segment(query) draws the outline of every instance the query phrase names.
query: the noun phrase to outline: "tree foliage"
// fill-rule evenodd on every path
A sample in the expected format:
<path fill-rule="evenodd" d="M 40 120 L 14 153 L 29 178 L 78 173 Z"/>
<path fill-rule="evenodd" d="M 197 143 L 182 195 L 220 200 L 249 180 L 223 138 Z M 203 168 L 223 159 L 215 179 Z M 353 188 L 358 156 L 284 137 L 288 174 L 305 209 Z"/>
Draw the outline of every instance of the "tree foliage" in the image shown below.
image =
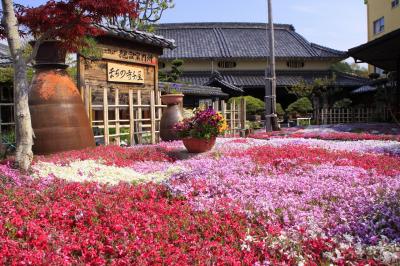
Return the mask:
<path fill-rule="evenodd" d="M 228 102 L 231 103 L 234 101 L 238 102 L 242 99 L 244 98 L 246 102 L 246 112 L 251 115 L 262 114 L 265 110 L 265 105 L 263 101 L 257 98 L 250 96 L 239 96 L 241 97 L 236 97 L 230 98 Z"/>
<path fill-rule="evenodd" d="M 262 115 L 265 111 L 265 105 L 264 101 L 261 100 L 252 96 L 241 96 L 237 97 L 234 97 L 229 99 L 228 103 L 232 103 L 234 99 L 237 102 L 244 98 L 246 102 L 246 110 L 247 114 L 252 115 Z M 276 103 L 276 110 L 277 114 L 279 117 L 283 117 L 285 115 L 285 111 L 283 109 L 280 103 Z"/>
<path fill-rule="evenodd" d="M 138 16 L 134 17 L 131 17 L 127 15 L 122 16 L 114 17 L 108 21 L 109 24 L 127 29 L 136 29 L 150 31 L 154 31 L 153 25 L 161 18 L 165 10 L 175 7 L 173 0 L 137 0 L 137 6 Z"/>
<path fill-rule="evenodd" d="M 285 112 L 280 103 L 276 103 L 276 112 L 278 116 L 279 117 L 283 117 L 285 114 Z"/>
<path fill-rule="evenodd" d="M 368 69 L 359 65 L 360 64 L 353 63 L 349 64 L 348 62 L 344 61 L 340 62 L 339 62 L 332 65 L 331 69 L 340 72 L 342 72 L 359 76 L 363 77 L 368 78 Z"/>
<path fill-rule="evenodd" d="M 351 106 L 352 102 L 352 100 L 348 98 L 344 98 L 340 100 L 335 102 L 333 105 L 333 108 L 339 108 L 337 109 L 344 108 L 349 108 Z"/>
<path fill-rule="evenodd" d="M 0 68 L 0 83 L 7 83 L 12 84 L 14 79 L 14 68 L 10 67 L 6 67 L 4 68 Z M 31 81 L 33 76 L 33 72 L 34 72 L 32 68 L 28 68 L 27 75 L 28 81 Z"/>
<path fill-rule="evenodd" d="M 288 88 L 289 93 L 295 95 L 298 99 L 304 97 L 310 97 L 313 92 L 314 88 L 313 84 L 310 84 L 305 81 L 306 80 L 302 80 L 296 84 L 289 89 Z"/>
<path fill-rule="evenodd" d="M 183 67 L 184 61 L 180 59 L 174 59 L 171 63 L 171 71 L 168 73 L 163 72 L 165 71 L 159 71 L 159 80 L 165 82 L 178 82 L 183 72 Z"/>
<path fill-rule="evenodd" d="M 14 5 L 19 26 L 19 30 L 22 36 L 31 36 L 37 40 L 54 39 L 61 40 L 68 51 L 75 51 L 80 47 L 85 46 L 84 37 L 88 35 L 95 36 L 104 33 L 95 25 L 102 23 L 105 18 L 110 18 L 118 16 L 128 16 L 134 18 L 138 17 L 138 5 L 137 1 L 125 0 L 101 1 L 93 0 L 71 0 L 67 1 L 48 1 L 44 4 L 36 7 L 32 7 L 19 5 Z M 0 26 L 0 36 L 4 38 L 6 37 L 4 26 Z"/>
<path fill-rule="evenodd" d="M 117 0 L 109 1 L 87 0 L 49 0 L 44 4 L 37 7 L 31 7 L 14 4 L 13 0 L 2 0 L 0 35 L 1 38 L 7 38 L 11 55 L 14 65 L 14 98 L 16 118 L 16 137 L 17 141 L 16 156 L 16 164 L 23 170 L 27 171 L 33 158 L 32 148 L 33 142 L 33 134 L 30 114 L 28 102 L 29 88 L 28 75 L 28 65 L 36 56 L 39 47 L 42 42 L 48 40 L 56 40 L 60 41 L 66 51 L 75 51 L 86 45 L 84 36 L 95 36 L 105 33 L 96 26 L 113 17 L 124 16 L 135 18 L 138 16 L 138 0 Z M 25 56 L 22 41 L 22 37 L 35 38 L 35 43 L 28 57 Z"/>
<path fill-rule="evenodd" d="M 289 115 L 295 115 L 293 116 L 302 115 L 306 115 L 311 112 L 313 111 L 313 109 L 311 101 L 306 97 L 302 97 L 295 102 L 289 105 L 286 111 Z"/>

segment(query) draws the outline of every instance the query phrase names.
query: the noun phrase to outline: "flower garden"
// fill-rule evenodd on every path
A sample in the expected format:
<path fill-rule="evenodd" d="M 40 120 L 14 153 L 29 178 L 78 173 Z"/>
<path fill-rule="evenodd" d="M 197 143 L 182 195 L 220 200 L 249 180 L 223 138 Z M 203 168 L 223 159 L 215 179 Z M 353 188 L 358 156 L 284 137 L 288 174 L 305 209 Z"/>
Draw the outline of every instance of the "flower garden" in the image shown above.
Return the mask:
<path fill-rule="evenodd" d="M 377 135 L 366 133 L 317 133 L 292 132 L 283 136 L 260 133 L 248 138 L 218 138 L 213 151 L 196 155 L 186 153 L 181 141 L 128 148 L 110 146 L 80 151 L 74 151 L 36 159 L 29 174 L 22 174 L 12 168 L 12 162 L 5 161 L 0 166 L 1 179 L 0 194 L 0 263 L 8 265 L 30 264 L 35 265 L 67 265 L 71 264 L 110 265 L 148 264 L 185 265 L 394 265 L 400 264 L 400 142 L 396 135 Z"/>

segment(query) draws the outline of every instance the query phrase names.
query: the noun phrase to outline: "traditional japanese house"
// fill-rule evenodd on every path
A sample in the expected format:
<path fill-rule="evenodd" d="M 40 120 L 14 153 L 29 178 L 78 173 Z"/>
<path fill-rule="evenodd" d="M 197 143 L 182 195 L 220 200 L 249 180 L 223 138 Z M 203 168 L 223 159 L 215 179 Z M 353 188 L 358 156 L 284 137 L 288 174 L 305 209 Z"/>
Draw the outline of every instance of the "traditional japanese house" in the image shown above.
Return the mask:
<path fill-rule="evenodd" d="M 238 94 L 251 95 L 261 99 L 264 97 L 265 71 L 269 54 L 268 44 L 269 40 L 266 33 L 266 24 L 262 23 L 174 23 L 157 25 L 157 33 L 176 41 L 177 49 L 166 51 L 160 58 L 160 70 L 167 72 L 171 70 L 171 62 L 175 59 L 184 59 L 182 80 L 191 84 L 218 87 L 231 96 L 237 96 Z M 277 75 L 277 92 L 278 102 L 282 103 L 284 107 L 294 100 L 292 95 L 287 94 L 287 89 L 303 80 L 310 82 L 317 78 L 330 78 L 335 76 L 335 85 L 350 91 L 363 85 L 366 81 L 365 79 L 343 73 L 331 71 L 331 65 L 348 57 L 346 52 L 333 49 L 307 41 L 304 37 L 297 33 L 292 25 L 282 24 L 275 24 Z"/>

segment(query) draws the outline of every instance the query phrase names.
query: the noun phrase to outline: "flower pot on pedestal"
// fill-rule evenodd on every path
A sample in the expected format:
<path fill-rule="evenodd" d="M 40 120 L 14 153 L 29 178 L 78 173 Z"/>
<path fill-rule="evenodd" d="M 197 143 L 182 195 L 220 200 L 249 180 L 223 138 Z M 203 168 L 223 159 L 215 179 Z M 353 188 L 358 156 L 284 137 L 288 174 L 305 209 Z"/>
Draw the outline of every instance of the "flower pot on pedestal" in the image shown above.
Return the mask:
<path fill-rule="evenodd" d="M 182 103 L 184 95 L 182 94 L 167 94 L 161 96 L 162 103 L 167 105 L 167 107 L 164 111 L 160 123 L 160 136 L 163 141 L 169 141 L 178 140 L 176 134 L 173 129 L 175 124 L 183 119 L 182 111 L 180 105 Z"/>

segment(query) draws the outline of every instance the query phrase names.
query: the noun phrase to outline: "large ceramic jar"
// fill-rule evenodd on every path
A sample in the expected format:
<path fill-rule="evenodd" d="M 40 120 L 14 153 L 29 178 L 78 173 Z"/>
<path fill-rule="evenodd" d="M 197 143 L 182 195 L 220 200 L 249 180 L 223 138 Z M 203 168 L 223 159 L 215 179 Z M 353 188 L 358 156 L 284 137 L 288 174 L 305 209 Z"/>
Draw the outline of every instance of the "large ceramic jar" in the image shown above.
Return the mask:
<path fill-rule="evenodd" d="M 32 125 L 35 136 L 33 150 L 34 154 L 50 154 L 65 151 L 81 149 L 95 146 L 94 136 L 83 104 L 81 96 L 74 82 L 69 76 L 66 71 L 65 58 L 66 54 L 57 41 L 47 41 L 40 46 L 37 54 L 35 67 L 35 74 L 33 78 L 29 96 L 29 104 L 32 120 Z"/>
<path fill-rule="evenodd" d="M 180 105 L 182 103 L 184 95 L 182 94 L 167 94 L 161 96 L 161 100 L 163 104 L 167 105 L 167 107 L 164 111 L 160 123 L 160 136 L 163 141 L 169 141 L 178 140 L 177 136 L 173 129 L 174 125 L 183 119 L 182 111 Z"/>
<path fill-rule="evenodd" d="M 186 138 L 182 139 L 184 145 L 190 154 L 191 153 L 202 153 L 211 150 L 215 144 L 216 140 L 216 137 L 212 137 L 209 139 L 205 139 L 189 137 L 190 138 Z"/>

